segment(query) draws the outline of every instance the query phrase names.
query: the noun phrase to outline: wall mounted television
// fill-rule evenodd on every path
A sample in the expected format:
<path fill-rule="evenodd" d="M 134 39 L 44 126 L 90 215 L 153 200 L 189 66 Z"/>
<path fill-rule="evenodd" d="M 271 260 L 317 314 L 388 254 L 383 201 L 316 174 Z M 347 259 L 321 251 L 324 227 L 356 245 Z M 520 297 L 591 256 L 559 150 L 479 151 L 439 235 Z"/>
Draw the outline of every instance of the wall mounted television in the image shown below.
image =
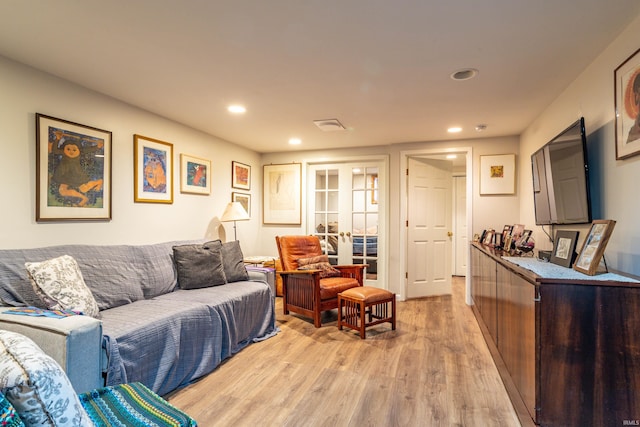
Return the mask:
<path fill-rule="evenodd" d="M 591 209 L 584 119 L 582 117 L 538 150 L 532 154 L 531 159 L 533 178 L 533 187 L 536 225 L 582 224 L 591 222 Z"/>

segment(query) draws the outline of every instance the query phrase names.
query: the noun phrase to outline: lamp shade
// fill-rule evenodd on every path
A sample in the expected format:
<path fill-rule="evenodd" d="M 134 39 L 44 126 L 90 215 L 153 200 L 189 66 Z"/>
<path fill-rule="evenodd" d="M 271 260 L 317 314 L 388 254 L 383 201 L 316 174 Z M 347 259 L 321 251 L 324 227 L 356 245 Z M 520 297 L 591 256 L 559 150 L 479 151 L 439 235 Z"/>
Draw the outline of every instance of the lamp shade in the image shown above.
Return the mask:
<path fill-rule="evenodd" d="M 248 220 L 250 219 L 249 215 L 240 202 L 231 202 L 226 206 L 225 210 L 220 219 L 221 222 L 235 221 Z"/>

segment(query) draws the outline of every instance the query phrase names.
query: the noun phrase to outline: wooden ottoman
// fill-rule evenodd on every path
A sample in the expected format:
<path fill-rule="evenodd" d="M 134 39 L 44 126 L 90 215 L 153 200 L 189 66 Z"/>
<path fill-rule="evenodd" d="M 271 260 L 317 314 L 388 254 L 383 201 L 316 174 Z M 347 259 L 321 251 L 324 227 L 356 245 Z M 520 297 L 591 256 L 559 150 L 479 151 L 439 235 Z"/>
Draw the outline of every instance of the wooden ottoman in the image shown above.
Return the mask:
<path fill-rule="evenodd" d="M 396 330 L 396 298 L 395 294 L 386 290 L 372 287 L 361 286 L 349 289 L 338 294 L 338 327 L 341 331 L 344 326 L 359 331 L 361 339 L 366 339 L 366 328 L 378 324 L 388 322 L 392 324 L 392 330 Z"/>

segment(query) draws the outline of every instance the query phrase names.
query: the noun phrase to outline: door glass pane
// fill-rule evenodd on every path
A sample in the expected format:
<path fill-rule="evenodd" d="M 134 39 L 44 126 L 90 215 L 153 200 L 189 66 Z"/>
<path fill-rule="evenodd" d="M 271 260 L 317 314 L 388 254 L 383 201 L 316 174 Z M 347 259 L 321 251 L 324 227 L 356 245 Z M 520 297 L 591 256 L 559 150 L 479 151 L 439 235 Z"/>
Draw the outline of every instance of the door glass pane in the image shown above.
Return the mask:
<path fill-rule="evenodd" d="M 336 169 L 321 169 L 316 171 L 315 176 L 315 206 L 313 234 L 318 236 L 324 253 L 329 255 L 330 260 L 333 264 L 337 264 L 338 246 L 338 232 L 337 228 L 338 220 L 338 178 L 339 176 Z"/>

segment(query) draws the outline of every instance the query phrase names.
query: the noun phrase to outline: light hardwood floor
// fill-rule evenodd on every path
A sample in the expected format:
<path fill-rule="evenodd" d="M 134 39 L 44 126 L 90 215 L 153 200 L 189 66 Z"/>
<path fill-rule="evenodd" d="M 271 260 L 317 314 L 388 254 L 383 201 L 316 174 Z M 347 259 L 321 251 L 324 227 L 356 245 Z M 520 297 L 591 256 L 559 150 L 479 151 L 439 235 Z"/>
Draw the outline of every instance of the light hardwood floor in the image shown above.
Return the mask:
<path fill-rule="evenodd" d="M 280 297 L 276 299 L 277 322 L 282 331 L 276 336 L 263 342 L 252 344 L 225 362 L 211 374 L 167 397 L 169 401 L 195 418 L 200 427 L 219 426 L 520 426 L 516 415 L 470 308 L 464 304 L 464 278 L 454 278 L 453 295 L 412 300 L 397 303 L 397 331 L 391 331 L 390 324 L 383 324 L 367 329 L 367 340 L 361 340 L 355 331 L 337 329 L 337 311 L 326 313 L 321 328 L 315 329 L 310 320 L 294 315 L 283 316 Z"/>

